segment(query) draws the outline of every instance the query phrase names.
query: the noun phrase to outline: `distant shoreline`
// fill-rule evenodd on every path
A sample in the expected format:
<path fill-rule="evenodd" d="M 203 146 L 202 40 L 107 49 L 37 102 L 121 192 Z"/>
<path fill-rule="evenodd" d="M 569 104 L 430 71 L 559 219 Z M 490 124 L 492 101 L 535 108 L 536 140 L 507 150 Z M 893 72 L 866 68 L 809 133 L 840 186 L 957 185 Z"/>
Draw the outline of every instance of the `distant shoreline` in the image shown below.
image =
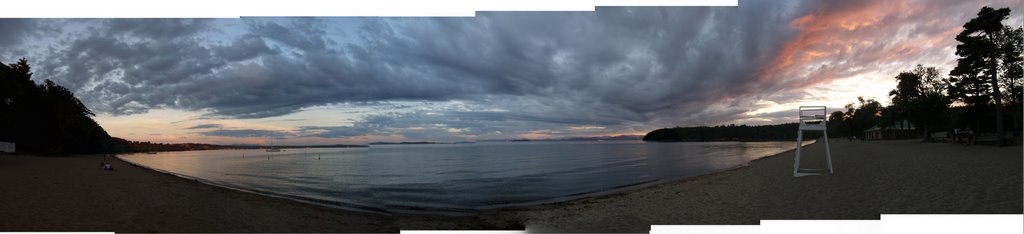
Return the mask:
<path fill-rule="evenodd" d="M 372 142 L 367 144 L 370 145 L 415 145 L 436 144 L 472 144 L 477 142 L 459 141 L 461 142 L 430 142 L 422 141 L 420 142 Z"/>
<path fill-rule="evenodd" d="M 367 145 L 274 145 L 270 146 L 262 145 L 216 145 L 192 143 L 186 143 L 182 144 L 167 144 L 167 147 L 157 148 L 150 150 L 130 150 L 118 152 L 112 152 L 108 154 L 144 153 L 155 152 L 168 152 L 191 151 L 218 150 L 243 150 L 266 149 L 272 147 L 278 149 L 293 149 L 316 148 L 363 148 L 370 147 Z"/>
<path fill-rule="evenodd" d="M 794 139 L 670 139 L 666 140 L 643 140 L 646 142 L 656 142 L 654 143 L 661 142 L 769 142 L 790 141 L 794 141 Z"/>

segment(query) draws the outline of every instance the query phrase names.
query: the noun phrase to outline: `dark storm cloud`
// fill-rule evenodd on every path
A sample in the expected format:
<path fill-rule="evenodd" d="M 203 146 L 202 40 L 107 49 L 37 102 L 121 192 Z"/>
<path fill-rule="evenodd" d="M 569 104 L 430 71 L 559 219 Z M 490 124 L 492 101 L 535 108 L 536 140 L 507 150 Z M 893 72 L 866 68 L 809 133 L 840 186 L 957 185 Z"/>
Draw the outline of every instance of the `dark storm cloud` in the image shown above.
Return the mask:
<path fill-rule="evenodd" d="M 406 113 L 390 113 L 371 115 L 356 122 L 351 126 L 314 126 L 300 127 L 298 136 L 308 137 L 341 138 L 363 136 L 400 136 L 410 140 L 424 140 L 453 142 L 458 141 L 488 139 L 511 139 L 520 134 L 527 134 L 542 131 L 554 138 L 575 136 L 588 132 L 570 131 L 569 127 L 583 125 L 585 120 L 547 119 L 541 116 L 508 112 L 452 112 L 417 111 Z M 618 132 L 636 132 L 637 130 L 624 126 L 602 128 L 602 130 Z"/>
<path fill-rule="evenodd" d="M 35 21 L 27 19 L 0 19 L 0 47 L 7 48 L 12 48 L 8 46 L 18 45 L 22 42 L 24 37 L 34 31 Z"/>
<path fill-rule="evenodd" d="M 56 80 L 60 84 L 79 91 L 84 101 L 93 105 L 93 109 L 116 114 L 142 113 L 152 108 L 171 107 L 182 107 L 179 101 L 189 93 L 177 92 L 174 88 L 210 75 L 214 69 L 222 66 L 226 63 L 223 59 L 215 57 L 209 49 L 199 45 L 195 39 L 187 38 L 172 40 L 145 40 L 129 42 L 110 35 L 96 33 L 84 36 L 72 42 L 65 48 L 50 50 L 50 57 L 40 63 L 45 70 L 36 73 Z"/>
<path fill-rule="evenodd" d="M 276 54 L 280 51 L 269 47 L 263 38 L 255 35 L 248 35 L 240 38 L 229 45 L 213 48 L 215 55 L 230 62 L 235 62 L 255 58 L 262 55 L 269 54 Z"/>
<path fill-rule="evenodd" d="M 246 129 L 220 129 L 216 130 L 209 131 L 197 133 L 204 136 L 238 137 L 240 138 L 263 137 L 280 137 L 289 136 L 290 134 L 286 132 L 268 130 Z"/>
<path fill-rule="evenodd" d="M 393 129 L 417 127 L 425 123 L 414 121 L 407 121 L 412 114 L 383 113 L 385 114 L 379 114 L 367 116 L 359 121 L 355 122 L 352 126 L 312 126 L 300 127 L 301 136 L 313 137 L 336 138 L 370 135 L 382 135 L 397 134 Z"/>
<path fill-rule="evenodd" d="M 165 40 L 169 38 L 188 37 L 208 29 L 209 24 L 209 20 L 195 19 L 116 19 L 112 20 L 107 20 L 102 23 L 106 26 L 106 33 L 113 35 L 124 35 Z"/>
<path fill-rule="evenodd" d="M 333 104 L 354 110 L 342 112 L 350 126 L 299 126 L 289 136 L 335 137 L 382 136 L 461 138 L 506 138 L 510 134 L 572 135 L 571 127 L 612 132 L 640 132 L 662 127 L 725 124 L 738 120 L 761 123 L 789 122 L 791 111 L 749 113 L 754 110 L 819 98 L 828 102 L 827 94 L 856 92 L 857 85 L 837 86 L 809 91 L 808 87 L 864 76 L 910 68 L 907 64 L 943 65 L 952 53 L 953 37 L 981 5 L 1003 6 L 1014 1 L 982 2 L 945 0 L 938 2 L 892 1 L 742 1 L 739 7 L 605 7 L 593 12 L 486 12 L 472 18 L 246 18 L 240 20 L 122 19 L 96 20 L 0 20 L 0 57 L 17 59 L 31 41 L 45 44 L 28 56 L 38 79 L 51 79 L 72 89 L 94 111 L 116 114 L 139 114 L 158 107 L 206 112 L 205 118 L 259 118 L 279 116 Z M 274 131 L 231 129 L 202 132 L 207 135 L 248 137 Z"/>
<path fill-rule="evenodd" d="M 218 128 L 222 128 L 223 126 L 219 124 L 201 124 L 199 125 L 198 125 L 187 128 L 185 129 L 201 129 Z"/>
<path fill-rule="evenodd" d="M 368 23 L 364 36 L 367 46 L 375 49 L 376 60 L 390 67 L 406 68 L 417 67 L 422 79 L 436 80 L 463 87 L 463 94 L 478 91 L 492 95 L 509 95 L 517 100 L 538 103 L 525 109 L 511 108 L 516 110 L 545 109 L 535 120 L 556 123 L 578 123 L 617 124 L 636 121 L 646 122 L 668 113 L 699 113 L 710 104 L 728 98 L 735 98 L 760 86 L 760 81 L 754 79 L 757 68 L 769 62 L 792 30 L 786 23 L 793 16 L 779 13 L 794 11 L 783 5 L 758 2 L 746 2 L 742 8 L 602 8 L 593 13 L 504 13 L 482 14 L 475 19 L 441 18 L 426 20 L 384 20 Z M 514 107 L 518 104 L 498 100 L 489 105 Z M 503 113 L 501 118 L 515 118 L 517 113 Z"/>
<path fill-rule="evenodd" d="M 376 135 L 380 133 L 373 129 L 361 127 L 339 126 L 328 126 L 326 127 L 310 126 L 300 128 L 300 131 L 308 132 L 302 136 L 311 137 L 338 138 L 343 138 L 348 137 L 370 135 Z"/>
<path fill-rule="evenodd" d="M 320 28 L 325 27 L 325 23 L 313 18 L 298 18 L 290 21 L 284 24 L 276 22 L 255 22 L 249 25 L 250 32 L 253 35 L 274 40 L 307 52 L 326 50 L 330 40 L 323 38 L 326 32 Z"/>
<path fill-rule="evenodd" d="M 699 112 L 709 104 L 724 98 L 733 98 L 761 84 L 752 80 L 756 68 L 768 62 L 791 30 L 786 22 L 793 17 L 789 5 L 766 2 L 744 2 L 743 7 L 600 8 L 595 12 L 559 13 L 483 13 L 474 18 L 367 19 L 355 42 L 337 42 L 325 30 L 331 23 L 330 19 L 245 20 L 242 34 L 215 44 L 191 37 L 211 30 L 213 23 L 200 20 L 104 20 L 100 32 L 72 39 L 68 47 L 54 49 L 46 65 L 49 74 L 73 88 L 86 90 L 82 96 L 96 109 L 117 114 L 139 113 L 151 108 L 175 108 L 212 111 L 215 115 L 238 118 L 257 118 L 289 114 L 305 107 L 328 104 L 404 100 L 446 101 L 465 100 L 505 109 L 523 109 L 518 102 L 539 104 L 536 113 L 512 113 L 499 117 L 484 113 L 478 118 L 517 119 L 557 123 L 614 124 L 651 121 L 669 112 Z"/>

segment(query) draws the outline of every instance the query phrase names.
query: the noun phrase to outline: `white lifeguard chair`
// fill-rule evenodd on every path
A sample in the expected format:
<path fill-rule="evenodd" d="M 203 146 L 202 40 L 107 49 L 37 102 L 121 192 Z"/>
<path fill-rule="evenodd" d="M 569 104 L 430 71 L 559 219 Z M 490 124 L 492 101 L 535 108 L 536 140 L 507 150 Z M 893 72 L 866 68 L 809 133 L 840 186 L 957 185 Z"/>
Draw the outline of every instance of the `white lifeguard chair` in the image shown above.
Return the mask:
<path fill-rule="evenodd" d="M 827 107 L 823 106 L 801 106 L 799 109 L 799 119 L 798 136 L 796 142 L 796 153 L 793 174 L 794 177 L 798 177 L 812 175 L 820 175 L 825 173 L 832 174 L 833 172 L 830 151 L 827 134 L 827 122 L 826 117 Z M 826 150 L 825 155 L 826 159 L 827 169 L 808 169 L 800 167 L 801 155 L 801 151 L 804 131 L 822 131 Z"/>

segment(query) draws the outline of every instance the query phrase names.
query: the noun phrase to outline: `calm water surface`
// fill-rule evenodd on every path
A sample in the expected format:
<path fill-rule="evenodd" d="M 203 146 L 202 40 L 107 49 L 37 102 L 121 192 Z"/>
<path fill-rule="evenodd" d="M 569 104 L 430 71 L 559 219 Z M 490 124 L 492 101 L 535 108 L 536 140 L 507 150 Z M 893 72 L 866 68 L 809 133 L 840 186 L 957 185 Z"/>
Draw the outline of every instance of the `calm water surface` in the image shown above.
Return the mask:
<path fill-rule="evenodd" d="M 367 148 L 288 149 L 272 153 L 261 150 L 219 150 L 120 155 L 122 159 L 163 171 L 221 186 L 353 210 L 386 213 L 466 215 L 490 209 L 561 201 L 622 191 L 719 171 L 743 165 L 752 160 L 795 148 L 794 142 L 704 142 L 648 143 L 637 141 L 616 141 L 612 142 L 485 142 L 469 144 L 405 145 L 373 145 Z"/>

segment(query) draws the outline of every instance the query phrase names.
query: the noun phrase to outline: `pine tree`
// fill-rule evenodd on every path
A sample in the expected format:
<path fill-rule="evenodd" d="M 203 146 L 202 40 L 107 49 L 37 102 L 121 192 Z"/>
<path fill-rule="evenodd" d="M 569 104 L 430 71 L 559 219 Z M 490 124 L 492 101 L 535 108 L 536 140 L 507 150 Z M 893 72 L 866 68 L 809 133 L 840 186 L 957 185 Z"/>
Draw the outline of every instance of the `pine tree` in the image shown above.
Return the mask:
<path fill-rule="evenodd" d="M 976 102 L 971 104 L 976 105 L 982 100 L 977 100 L 979 88 L 986 88 L 991 90 L 990 95 L 984 95 L 986 104 L 990 99 L 995 104 L 997 145 L 1005 145 L 1002 109 L 1003 98 L 999 83 L 999 69 L 1003 66 L 1007 56 L 998 39 L 1002 37 L 1004 26 L 1001 22 L 1006 19 L 1010 12 L 1009 8 L 994 9 L 989 7 L 983 7 L 976 17 L 964 24 L 964 30 L 956 36 L 956 40 L 961 43 L 957 46 L 956 55 L 960 57 L 957 65 L 949 74 L 955 78 L 950 80 L 956 95 L 971 102 Z"/>

